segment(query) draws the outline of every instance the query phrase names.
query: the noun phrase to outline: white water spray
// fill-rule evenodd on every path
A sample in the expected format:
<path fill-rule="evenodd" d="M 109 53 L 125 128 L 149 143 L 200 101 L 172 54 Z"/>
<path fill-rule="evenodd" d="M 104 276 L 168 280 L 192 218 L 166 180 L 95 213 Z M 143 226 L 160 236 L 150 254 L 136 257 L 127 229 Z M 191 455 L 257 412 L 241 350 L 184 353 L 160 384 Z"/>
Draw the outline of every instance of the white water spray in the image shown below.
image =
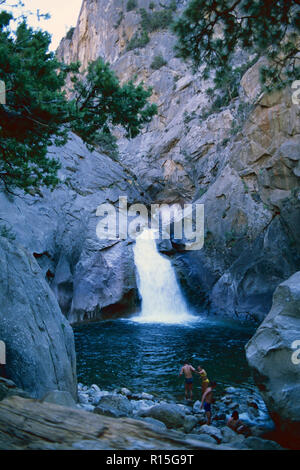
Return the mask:
<path fill-rule="evenodd" d="M 142 323 L 184 323 L 198 320 L 198 318 L 190 314 L 180 291 L 171 262 L 158 252 L 154 237 L 154 230 L 146 229 L 137 237 L 134 249 L 134 258 L 139 277 L 138 284 L 139 291 L 142 298 L 142 309 L 140 315 L 130 319 Z"/>

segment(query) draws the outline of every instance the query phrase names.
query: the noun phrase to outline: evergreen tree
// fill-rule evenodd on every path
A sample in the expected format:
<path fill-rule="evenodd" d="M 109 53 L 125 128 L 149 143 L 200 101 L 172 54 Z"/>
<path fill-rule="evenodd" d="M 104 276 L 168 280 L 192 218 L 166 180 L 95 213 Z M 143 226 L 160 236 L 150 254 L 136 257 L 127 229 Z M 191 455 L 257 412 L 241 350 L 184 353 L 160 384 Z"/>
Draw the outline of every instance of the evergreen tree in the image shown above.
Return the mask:
<path fill-rule="evenodd" d="M 157 111 L 156 106 L 147 102 L 151 94 L 151 89 L 146 89 L 141 85 L 136 86 L 131 82 L 121 85 L 109 66 L 100 59 L 89 65 L 87 73 L 83 75 L 79 73 L 80 63 L 68 65 L 60 63 L 53 52 L 49 52 L 50 36 L 47 32 L 31 29 L 24 19 L 13 32 L 10 26 L 13 15 L 3 10 L 0 14 L 0 79 L 6 83 L 6 105 L 0 105 L 0 181 L 9 190 L 13 187 L 19 187 L 27 191 L 44 185 L 52 188 L 58 183 L 57 172 L 60 165 L 58 161 L 50 157 L 47 150 L 52 143 L 59 146 L 66 144 L 70 130 L 76 132 L 93 149 L 93 143 L 103 132 L 109 135 L 111 126 L 120 125 L 124 127 L 128 137 L 136 136 Z M 67 74 L 71 74 L 73 86 L 72 99 L 68 101 L 64 90 Z"/>
<path fill-rule="evenodd" d="M 174 30 L 178 37 L 177 52 L 179 56 L 185 59 L 191 59 L 195 69 L 203 65 L 203 77 L 207 78 L 213 70 L 216 74 L 217 81 L 221 82 L 220 77 L 224 77 L 226 81 L 232 72 L 232 57 L 239 47 L 250 52 L 257 58 L 262 55 L 266 55 L 269 59 L 269 66 L 261 68 L 261 78 L 266 90 L 284 87 L 290 81 L 300 77 L 299 48 L 300 14 L 299 10 L 300 0 L 191 0 L 188 6 L 181 16 L 174 25 Z"/>

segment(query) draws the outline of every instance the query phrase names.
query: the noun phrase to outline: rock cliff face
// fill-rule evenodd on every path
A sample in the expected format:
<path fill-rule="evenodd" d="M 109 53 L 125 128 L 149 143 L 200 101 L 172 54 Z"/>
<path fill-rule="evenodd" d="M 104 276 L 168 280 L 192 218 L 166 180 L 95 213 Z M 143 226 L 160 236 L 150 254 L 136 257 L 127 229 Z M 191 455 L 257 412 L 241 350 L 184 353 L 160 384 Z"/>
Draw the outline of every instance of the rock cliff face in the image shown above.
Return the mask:
<path fill-rule="evenodd" d="M 84 0 L 79 18 L 72 39 L 63 39 L 57 55 L 66 62 L 81 60 L 83 70 L 90 61 L 100 56 L 111 63 L 121 81 L 132 79 L 153 87 L 153 99 L 158 105 L 158 115 L 141 135 L 129 142 L 118 132 L 121 163 L 133 173 L 152 202 L 193 202 L 205 204 L 205 248 L 200 251 L 173 254 L 173 262 L 188 298 L 197 308 L 204 307 L 215 313 L 237 317 L 262 319 L 270 309 L 272 296 L 277 285 L 299 269 L 300 247 L 299 243 L 300 217 L 299 185 L 300 133 L 299 107 L 292 103 L 290 90 L 265 96 L 261 92 L 259 81 L 259 64 L 253 65 L 242 78 L 239 95 L 230 106 L 203 118 L 203 112 L 210 103 L 204 90 L 212 84 L 202 82 L 197 74 L 193 75 L 188 65 L 175 57 L 174 49 L 175 39 L 168 29 L 161 28 L 149 34 L 150 41 L 142 47 L 129 50 L 130 40 L 141 33 L 141 16 L 138 8 L 144 8 L 148 13 L 168 9 L 171 2 L 152 2 L 153 11 L 148 0 L 138 0 L 138 7 L 127 12 L 126 2 L 97 0 Z M 157 69 L 154 64 L 155 56 L 162 56 L 166 64 Z M 247 59 L 241 51 L 235 59 L 241 65 Z M 178 1 L 176 15 L 187 2 Z"/>
<path fill-rule="evenodd" d="M 63 149 L 52 148 L 50 152 L 58 157 L 63 165 L 59 173 L 63 183 L 52 192 L 47 190 L 31 195 L 20 194 L 15 197 L 4 193 L 0 193 L 0 219 L 2 230 L 9 238 L 11 235 L 35 257 L 57 298 L 62 311 L 71 322 L 93 319 L 103 319 L 107 315 L 124 314 L 135 308 L 138 302 L 133 258 L 131 245 L 126 241 L 118 242 L 114 240 L 98 240 L 96 233 L 96 226 L 100 219 L 96 215 L 97 206 L 105 202 L 118 205 L 119 195 L 126 195 L 129 203 L 143 199 L 133 177 L 117 163 L 104 154 L 89 152 L 80 139 L 74 135 Z"/>
<path fill-rule="evenodd" d="M 254 336 L 247 345 L 246 350 L 248 361 L 253 370 L 256 383 L 269 409 L 270 414 L 282 436 L 290 445 L 294 444 L 297 449 L 300 445 L 300 366 L 299 362 L 300 342 L 300 272 L 297 272 L 286 281 L 279 285 L 274 294 L 272 308 Z"/>
<path fill-rule="evenodd" d="M 6 343 L 7 359 L 7 372 L 10 378 L 20 387 L 35 397 L 41 397 L 50 390 L 57 389 L 67 391 L 77 398 L 77 390 L 76 363 L 73 332 L 59 308 L 55 297 L 47 283 L 35 259 L 23 248 L 0 236 L 0 339 Z"/>

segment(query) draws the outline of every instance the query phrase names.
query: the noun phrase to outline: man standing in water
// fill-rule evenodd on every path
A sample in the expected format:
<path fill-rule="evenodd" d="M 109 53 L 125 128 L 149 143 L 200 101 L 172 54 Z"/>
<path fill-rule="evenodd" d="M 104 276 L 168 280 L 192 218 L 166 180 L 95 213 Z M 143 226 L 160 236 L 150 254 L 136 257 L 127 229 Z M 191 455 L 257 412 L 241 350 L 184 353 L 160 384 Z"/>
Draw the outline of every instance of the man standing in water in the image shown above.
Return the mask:
<path fill-rule="evenodd" d="M 216 386 L 216 382 L 210 382 L 210 384 L 202 396 L 201 406 L 200 409 L 202 409 L 204 403 L 204 409 L 206 414 L 207 420 L 207 425 L 211 425 L 211 406 L 214 401 L 213 398 L 213 391 Z"/>
<path fill-rule="evenodd" d="M 186 400 L 189 400 L 189 394 L 190 396 L 190 400 L 192 400 L 193 396 L 193 390 L 192 392 L 193 384 L 193 378 L 192 373 L 196 371 L 195 370 L 193 366 L 191 365 L 186 361 L 180 371 L 179 375 L 180 377 L 183 373 L 185 377 L 185 396 Z"/>

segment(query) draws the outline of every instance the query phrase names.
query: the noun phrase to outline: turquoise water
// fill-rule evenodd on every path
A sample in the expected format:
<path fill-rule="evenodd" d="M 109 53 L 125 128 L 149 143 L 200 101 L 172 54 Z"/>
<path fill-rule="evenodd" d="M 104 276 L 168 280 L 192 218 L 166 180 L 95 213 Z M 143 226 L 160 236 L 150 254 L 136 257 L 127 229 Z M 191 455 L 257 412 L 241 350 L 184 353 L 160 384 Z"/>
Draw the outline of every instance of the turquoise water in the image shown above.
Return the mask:
<path fill-rule="evenodd" d="M 83 383 L 90 385 L 94 383 L 98 384 L 102 389 L 109 390 L 119 387 L 126 387 L 135 393 L 145 391 L 158 396 L 178 400 L 183 398 L 183 379 L 178 377 L 179 370 L 184 360 L 189 360 L 196 367 L 199 363 L 205 368 L 210 379 L 218 383 L 218 393 L 222 393 L 227 386 L 232 386 L 252 390 L 254 387 L 249 368 L 246 361 L 244 347 L 255 331 L 255 327 L 251 325 L 242 325 L 223 321 L 213 321 L 205 319 L 188 325 L 148 324 L 138 323 L 128 320 L 118 320 L 95 323 L 83 324 L 74 327 L 77 356 L 78 380 Z M 196 377 L 196 396 L 200 386 L 200 380 Z"/>

